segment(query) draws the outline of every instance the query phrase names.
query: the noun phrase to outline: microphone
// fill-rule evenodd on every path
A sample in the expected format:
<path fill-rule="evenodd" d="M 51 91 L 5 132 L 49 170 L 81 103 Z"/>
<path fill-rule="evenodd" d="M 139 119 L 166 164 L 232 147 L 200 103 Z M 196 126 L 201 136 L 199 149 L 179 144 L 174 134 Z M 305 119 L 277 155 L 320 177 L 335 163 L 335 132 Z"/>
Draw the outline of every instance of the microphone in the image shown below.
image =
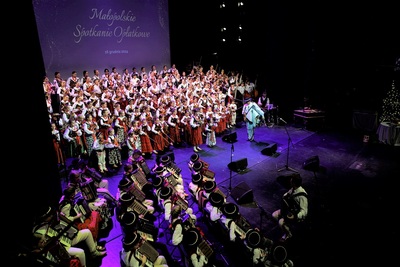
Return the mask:
<path fill-rule="evenodd" d="M 286 124 L 287 124 L 287 122 L 281 118 L 278 119 L 280 120 Z"/>

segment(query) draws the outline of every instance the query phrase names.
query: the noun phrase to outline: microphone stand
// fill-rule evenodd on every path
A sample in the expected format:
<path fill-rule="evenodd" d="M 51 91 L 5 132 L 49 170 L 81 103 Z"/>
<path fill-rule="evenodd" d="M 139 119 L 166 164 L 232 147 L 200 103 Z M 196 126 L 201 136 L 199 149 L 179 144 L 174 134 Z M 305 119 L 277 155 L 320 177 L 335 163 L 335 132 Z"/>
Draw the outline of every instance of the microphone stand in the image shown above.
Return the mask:
<path fill-rule="evenodd" d="M 267 214 L 268 215 L 264 208 L 261 206 L 256 202 L 256 206 L 259 208 L 260 212 L 260 225 L 259 229 L 261 230 L 263 225 L 263 219 L 262 219 L 264 215 L 265 215 L 268 220 Z"/>
<path fill-rule="evenodd" d="M 229 181 L 228 194 L 227 192 L 226 197 L 230 196 L 232 188 L 232 165 L 233 159 L 234 147 L 234 143 L 237 141 L 235 140 L 230 140 L 229 143 L 231 143 L 231 150 L 230 163 L 228 165 L 230 172 Z M 226 188 L 225 186 L 221 186 L 221 187 Z"/>
<path fill-rule="evenodd" d="M 285 123 L 284 126 L 286 132 L 288 136 L 288 142 L 287 151 L 286 164 L 285 166 L 279 169 L 278 168 L 278 172 L 280 172 L 284 170 L 292 171 L 293 172 L 298 173 L 298 171 L 290 167 L 289 166 L 288 161 L 289 163 L 290 144 L 294 145 L 293 144 L 290 135 L 286 126 L 287 122 L 285 121 L 281 118 L 278 119 Z"/>
<path fill-rule="evenodd" d="M 230 195 L 232 187 L 232 168 L 229 168 L 230 170 L 229 186 L 228 189 L 228 195 Z M 231 145 L 231 152 L 230 163 L 232 166 L 233 159 L 234 147 L 234 143 L 232 140 Z"/>

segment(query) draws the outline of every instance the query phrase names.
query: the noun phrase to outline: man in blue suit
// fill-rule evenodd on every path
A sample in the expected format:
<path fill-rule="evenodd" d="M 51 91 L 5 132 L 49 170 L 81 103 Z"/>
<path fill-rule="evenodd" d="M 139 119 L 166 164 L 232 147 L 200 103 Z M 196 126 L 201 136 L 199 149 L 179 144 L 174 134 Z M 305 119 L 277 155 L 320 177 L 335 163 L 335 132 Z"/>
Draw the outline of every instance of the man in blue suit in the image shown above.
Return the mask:
<path fill-rule="evenodd" d="M 247 131 L 248 141 L 254 141 L 254 137 L 255 127 L 262 121 L 264 121 L 264 113 L 262 109 L 251 99 L 253 98 L 246 98 L 244 101 L 244 105 L 242 111 L 243 117 L 246 124 Z"/>

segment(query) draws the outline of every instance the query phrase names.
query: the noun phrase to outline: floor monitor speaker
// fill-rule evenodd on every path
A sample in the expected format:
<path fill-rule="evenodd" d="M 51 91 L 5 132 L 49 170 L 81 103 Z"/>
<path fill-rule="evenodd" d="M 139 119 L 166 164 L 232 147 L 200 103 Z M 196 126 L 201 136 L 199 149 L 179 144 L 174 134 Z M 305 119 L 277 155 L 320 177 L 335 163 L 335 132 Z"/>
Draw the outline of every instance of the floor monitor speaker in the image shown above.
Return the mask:
<path fill-rule="evenodd" d="M 247 158 L 242 158 L 242 159 L 235 161 L 233 161 L 228 164 L 228 168 L 233 171 L 238 172 L 245 170 L 247 168 L 248 164 Z"/>
<path fill-rule="evenodd" d="M 276 151 L 277 149 L 277 145 L 276 143 L 272 143 L 270 144 L 260 152 L 264 155 L 272 156 Z"/>
<path fill-rule="evenodd" d="M 253 191 L 252 190 L 245 182 L 241 182 L 233 188 L 232 189 L 230 196 L 238 203 L 236 204 L 243 204 L 250 203 L 254 201 Z"/>
<path fill-rule="evenodd" d="M 314 171 L 319 171 L 320 161 L 318 156 L 313 156 L 304 161 L 303 166 L 304 169 L 307 170 Z"/>
<path fill-rule="evenodd" d="M 222 139 L 224 141 L 230 143 L 235 143 L 237 140 L 237 134 L 238 133 L 234 132 L 223 136 Z"/>

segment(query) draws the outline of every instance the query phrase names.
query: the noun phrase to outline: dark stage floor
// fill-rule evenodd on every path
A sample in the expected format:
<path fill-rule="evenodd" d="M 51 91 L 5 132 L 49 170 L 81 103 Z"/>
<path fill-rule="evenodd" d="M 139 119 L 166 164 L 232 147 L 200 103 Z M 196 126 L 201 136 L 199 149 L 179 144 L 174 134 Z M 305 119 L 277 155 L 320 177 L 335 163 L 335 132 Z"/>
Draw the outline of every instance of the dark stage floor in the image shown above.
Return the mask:
<path fill-rule="evenodd" d="M 363 142 L 363 134 L 356 130 L 341 131 L 326 129 L 315 131 L 306 130 L 295 125 L 276 125 L 271 128 L 263 126 L 256 129 L 255 142 L 248 142 L 244 125 L 230 131 L 237 134 L 237 142 L 232 144 L 223 141 L 219 136 L 217 140 L 217 146 L 212 148 L 202 145 L 203 151 L 199 152 L 201 159 L 210 164 L 209 169 L 214 171 L 218 187 L 227 195 L 230 202 L 244 202 L 239 205 L 240 212 L 253 227 L 258 227 L 266 237 L 278 242 L 282 234 L 277 224 L 271 217 L 271 213 L 279 207 L 282 195 L 287 190 L 285 182 L 293 169 L 301 174 L 303 181 L 303 186 L 309 194 L 309 217 L 306 225 L 287 242 L 288 253 L 295 266 L 335 266 L 355 264 L 359 267 L 363 264 L 381 266 L 385 263 L 392 263 L 394 248 L 390 246 L 397 241 L 398 231 L 394 223 L 395 210 L 396 181 L 400 176 L 399 154 L 400 148 L 378 143 L 373 135 L 367 143 Z M 222 266 L 249 266 L 248 256 L 237 247 L 230 245 L 224 237 L 212 230 L 198 212 L 198 225 L 203 229 L 208 240 L 213 244 L 218 262 Z M 119 266 L 119 252 L 121 248 L 121 232 L 119 224 L 114 217 L 114 227 L 105 239 L 108 254 L 102 261 L 101 266 Z M 191 176 L 187 164 L 193 152 L 192 146 L 178 148 L 171 148 L 176 164 L 181 168 L 186 188 L 191 180 Z M 122 168 L 113 175 L 107 176 L 111 193 L 115 194 L 123 172 Z M 303 169 L 303 164 L 316 155 L 320 160 L 315 171 Z M 247 167 L 241 172 L 231 171 L 227 165 L 232 161 L 236 167 L 247 161 Z M 160 235 L 159 242 L 165 242 L 172 251 L 173 247 L 167 243 L 165 236 Z M 147 161 L 150 168 L 155 164 L 156 155 Z M 191 206 L 197 213 L 197 204 L 189 200 Z M 178 249 L 173 252 L 173 258 L 179 258 Z M 275 152 L 271 155 L 265 155 L 261 152 Z"/>

